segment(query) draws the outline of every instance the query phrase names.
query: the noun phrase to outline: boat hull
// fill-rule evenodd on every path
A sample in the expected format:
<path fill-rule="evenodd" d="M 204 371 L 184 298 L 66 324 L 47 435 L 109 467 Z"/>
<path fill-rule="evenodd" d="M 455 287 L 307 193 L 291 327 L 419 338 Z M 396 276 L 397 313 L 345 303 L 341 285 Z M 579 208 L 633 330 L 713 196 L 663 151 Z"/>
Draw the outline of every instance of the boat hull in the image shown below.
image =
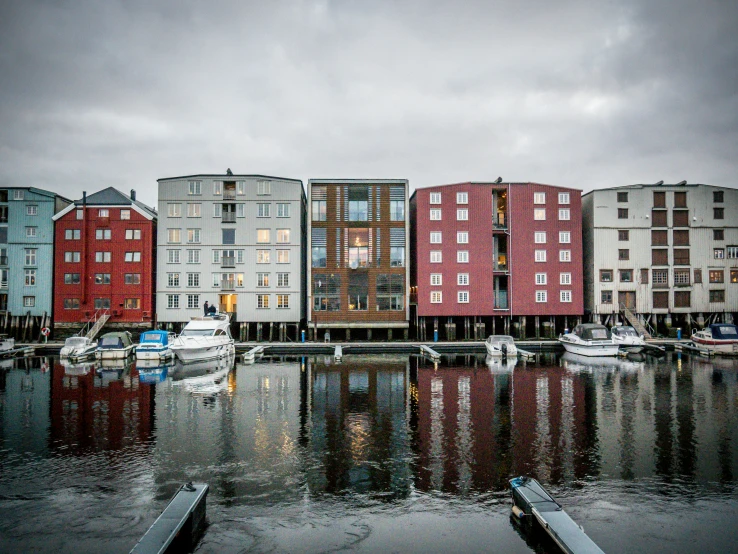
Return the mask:
<path fill-rule="evenodd" d="M 518 352 L 516 347 L 508 348 L 507 352 L 503 353 L 501 349 L 486 344 L 487 354 L 492 357 L 517 357 Z"/>
<path fill-rule="evenodd" d="M 690 338 L 698 347 L 702 347 L 721 355 L 729 355 L 731 356 L 738 355 L 738 341 L 729 340 L 725 341 L 714 339 L 706 339 L 694 335 Z"/>
<path fill-rule="evenodd" d="M 618 344 L 610 343 L 583 343 L 579 344 L 563 340 L 560 340 L 566 351 L 575 354 L 592 357 L 611 356 L 615 356 L 618 354 L 619 346 Z"/>
<path fill-rule="evenodd" d="M 114 359 L 125 359 L 133 353 L 134 347 L 130 346 L 124 348 L 98 349 L 95 354 L 97 359 L 107 360 Z"/>
<path fill-rule="evenodd" d="M 137 359 L 144 360 L 164 360 L 173 356 L 173 353 L 170 347 L 167 346 L 153 347 L 138 346 L 135 353 Z"/>
<path fill-rule="evenodd" d="M 205 345 L 201 344 L 187 345 L 173 345 L 172 350 L 177 359 L 183 363 L 189 363 L 217 359 L 235 354 L 235 347 L 233 341 L 216 344 L 211 344 Z"/>

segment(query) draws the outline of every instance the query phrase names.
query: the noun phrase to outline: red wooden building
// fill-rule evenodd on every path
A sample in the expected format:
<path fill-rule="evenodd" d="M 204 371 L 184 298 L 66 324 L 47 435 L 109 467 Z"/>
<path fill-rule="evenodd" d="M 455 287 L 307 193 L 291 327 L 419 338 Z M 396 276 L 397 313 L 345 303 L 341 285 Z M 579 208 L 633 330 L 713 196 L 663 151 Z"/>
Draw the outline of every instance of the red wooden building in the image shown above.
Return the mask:
<path fill-rule="evenodd" d="M 439 331 L 441 337 L 453 339 L 458 337 L 482 339 L 489 334 L 509 334 L 514 327 L 518 336 L 548 334 L 571 325 L 583 314 L 581 215 L 581 190 L 534 183 L 473 183 L 472 182 L 417 189 L 410 200 L 411 232 L 411 282 L 419 338 L 425 340 L 427 331 Z M 457 332 L 457 325 L 463 325 L 463 334 Z"/>
<path fill-rule="evenodd" d="M 136 200 L 134 189 L 129 197 L 114 188 L 110 187 L 74 202 L 55 216 L 54 328 L 77 328 L 96 314 L 110 314 L 109 323 L 149 328 L 154 321 L 155 249 L 157 215 L 153 209 Z"/>

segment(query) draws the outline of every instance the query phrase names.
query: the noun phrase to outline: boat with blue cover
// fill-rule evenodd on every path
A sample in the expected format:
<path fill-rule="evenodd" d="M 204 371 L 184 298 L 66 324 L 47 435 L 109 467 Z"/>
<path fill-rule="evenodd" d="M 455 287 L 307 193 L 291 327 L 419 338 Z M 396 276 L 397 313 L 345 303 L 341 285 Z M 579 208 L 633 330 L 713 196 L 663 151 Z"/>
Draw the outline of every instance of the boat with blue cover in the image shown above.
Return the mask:
<path fill-rule="evenodd" d="M 175 337 L 174 333 L 163 330 L 150 330 L 141 334 L 140 341 L 136 346 L 135 352 L 137 360 L 164 360 L 174 356 L 171 348 L 171 344 Z"/>

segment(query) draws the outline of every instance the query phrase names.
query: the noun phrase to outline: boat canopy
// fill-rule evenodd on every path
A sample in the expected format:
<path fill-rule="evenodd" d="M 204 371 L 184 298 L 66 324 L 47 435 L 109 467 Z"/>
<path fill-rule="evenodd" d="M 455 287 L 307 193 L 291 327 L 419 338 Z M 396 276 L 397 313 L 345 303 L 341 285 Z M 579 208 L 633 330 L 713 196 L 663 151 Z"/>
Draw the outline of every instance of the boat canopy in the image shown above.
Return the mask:
<path fill-rule="evenodd" d="M 711 324 L 710 329 L 713 339 L 726 340 L 738 340 L 738 326 L 731 324 Z"/>
<path fill-rule="evenodd" d="M 578 324 L 572 332 L 584 340 L 607 340 L 611 339 L 611 334 L 609 329 L 603 325 L 599 324 Z"/>
<path fill-rule="evenodd" d="M 107 333 L 100 338 L 98 344 L 98 348 L 107 349 L 126 348 L 132 344 L 130 334 L 127 332 L 110 332 L 112 333 Z"/>
<path fill-rule="evenodd" d="M 147 331 L 141 335 L 140 339 L 140 343 L 154 343 L 158 344 L 167 345 L 169 341 L 169 332 L 162 330 L 150 330 L 152 331 Z"/>
<path fill-rule="evenodd" d="M 612 334 L 622 337 L 628 336 L 637 337 L 638 335 L 636 331 L 633 327 L 629 326 L 613 326 L 611 330 Z"/>
<path fill-rule="evenodd" d="M 504 335 L 491 335 L 487 338 L 487 342 L 491 344 L 514 344 L 514 339 L 512 336 Z"/>
<path fill-rule="evenodd" d="M 91 343 L 92 341 L 86 337 L 74 336 L 75 337 L 70 337 L 65 340 L 65 346 L 83 346 Z"/>

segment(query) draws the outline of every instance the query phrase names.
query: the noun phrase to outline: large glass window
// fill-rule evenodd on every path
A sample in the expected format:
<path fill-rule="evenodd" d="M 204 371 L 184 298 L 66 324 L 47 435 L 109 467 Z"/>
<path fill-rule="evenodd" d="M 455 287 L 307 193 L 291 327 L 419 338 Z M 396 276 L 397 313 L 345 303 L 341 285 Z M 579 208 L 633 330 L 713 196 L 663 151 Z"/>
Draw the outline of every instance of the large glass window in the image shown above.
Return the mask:
<path fill-rule="evenodd" d="M 404 228 L 390 228 L 390 267 L 404 267 L 405 263 L 405 232 Z"/>
<path fill-rule="evenodd" d="M 404 221 L 405 217 L 404 187 L 390 187 L 390 221 Z"/>
<path fill-rule="evenodd" d="M 327 267 L 327 241 L 326 243 L 327 231 L 325 228 L 312 228 L 312 267 L 321 268 Z"/>
<path fill-rule="evenodd" d="M 404 309 L 404 276 L 401 274 L 378 274 L 376 282 L 377 310 L 381 311 L 394 310 L 398 311 Z"/>
<path fill-rule="evenodd" d="M 341 305 L 340 296 L 341 280 L 339 275 L 315 274 L 313 277 L 313 311 L 335 311 L 340 310 Z"/>
<path fill-rule="evenodd" d="M 369 243 L 368 238 L 368 229 L 364 228 L 359 228 L 355 229 L 349 229 L 349 259 L 348 257 L 349 267 L 353 268 L 358 267 L 367 267 L 368 263 L 368 247 Z"/>
<path fill-rule="evenodd" d="M 350 186 L 348 192 L 348 201 L 349 221 L 368 221 L 368 187 L 364 186 Z"/>
<path fill-rule="evenodd" d="M 348 309 L 351 311 L 364 311 L 368 310 L 368 274 L 363 272 L 353 272 L 349 275 L 348 292 Z"/>

